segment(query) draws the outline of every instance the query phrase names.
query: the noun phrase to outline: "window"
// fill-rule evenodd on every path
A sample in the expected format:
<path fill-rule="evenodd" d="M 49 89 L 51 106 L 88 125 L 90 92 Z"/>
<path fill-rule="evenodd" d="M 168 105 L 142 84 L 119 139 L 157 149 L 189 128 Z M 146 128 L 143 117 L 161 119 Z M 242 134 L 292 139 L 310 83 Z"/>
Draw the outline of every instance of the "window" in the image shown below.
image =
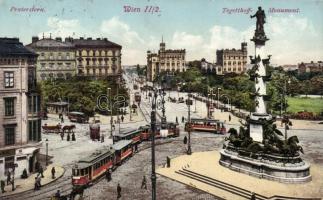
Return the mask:
<path fill-rule="evenodd" d="M 53 59 L 53 53 L 50 53 L 49 59 Z"/>
<path fill-rule="evenodd" d="M 5 88 L 13 88 L 14 86 L 14 72 L 4 72 L 5 82 Z"/>
<path fill-rule="evenodd" d="M 70 59 L 70 53 L 66 53 L 66 59 Z"/>
<path fill-rule="evenodd" d="M 61 53 L 58 53 L 58 59 L 62 59 L 62 57 Z"/>
<path fill-rule="evenodd" d="M 6 126 L 5 129 L 5 145 L 11 145 L 15 144 L 15 126 Z"/>
<path fill-rule="evenodd" d="M 41 121 L 40 119 L 38 120 L 29 120 L 28 123 L 28 139 L 29 141 L 33 141 L 38 142 L 36 141 L 41 141 Z"/>
<path fill-rule="evenodd" d="M 65 63 L 67 68 L 70 68 L 71 63 Z"/>
<path fill-rule="evenodd" d="M 54 66 L 54 63 L 50 63 L 49 66 L 51 68 L 55 67 Z"/>
<path fill-rule="evenodd" d="M 15 98 L 11 97 L 9 98 L 4 98 L 5 106 L 5 116 L 14 116 L 15 114 L 15 108 L 14 101 L 15 103 Z"/>
<path fill-rule="evenodd" d="M 41 55 L 43 58 L 45 55 L 45 53 L 42 52 Z"/>
<path fill-rule="evenodd" d="M 47 63 L 41 63 L 40 66 L 41 64 L 41 68 L 45 68 L 46 64 Z"/>

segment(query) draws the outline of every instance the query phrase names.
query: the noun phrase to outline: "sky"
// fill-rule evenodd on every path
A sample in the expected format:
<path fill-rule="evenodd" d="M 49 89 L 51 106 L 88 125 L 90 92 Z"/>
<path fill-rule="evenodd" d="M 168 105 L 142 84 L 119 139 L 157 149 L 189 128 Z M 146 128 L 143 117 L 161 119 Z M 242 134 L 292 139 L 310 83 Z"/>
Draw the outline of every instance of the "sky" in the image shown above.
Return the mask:
<path fill-rule="evenodd" d="M 323 0 L 242 0 L 111 0 L 0 0 L 0 37 L 17 37 L 25 44 L 31 43 L 32 36 L 47 37 L 51 34 L 54 37 L 90 37 L 94 38 L 105 37 L 114 42 L 122 45 L 122 65 L 146 64 L 146 52 L 149 50 L 157 52 L 162 38 L 166 44 L 166 48 L 179 49 L 186 49 L 187 55 L 187 60 L 198 60 L 205 58 L 211 62 L 216 61 L 216 49 L 225 49 L 240 48 L 242 41 L 248 42 L 248 55 L 254 55 L 254 46 L 250 40 L 254 34 L 256 19 L 249 16 L 255 14 L 259 5 L 266 11 L 266 22 L 264 26 L 266 34 L 270 40 L 266 43 L 266 53 L 272 55 L 271 63 L 280 65 L 323 60 Z M 273 9 L 294 9 L 294 12 L 269 12 Z M 131 12 L 126 12 L 125 6 L 131 7 Z M 244 12 L 239 12 L 235 9 L 242 9 Z M 30 8 L 39 9 L 36 11 Z"/>

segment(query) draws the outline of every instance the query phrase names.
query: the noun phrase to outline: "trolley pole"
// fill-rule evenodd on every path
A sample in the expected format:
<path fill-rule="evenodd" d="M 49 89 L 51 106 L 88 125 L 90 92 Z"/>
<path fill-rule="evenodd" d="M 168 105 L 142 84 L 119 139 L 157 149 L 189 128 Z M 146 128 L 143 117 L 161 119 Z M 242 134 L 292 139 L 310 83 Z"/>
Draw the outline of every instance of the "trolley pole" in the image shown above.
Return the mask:
<path fill-rule="evenodd" d="M 157 95 L 157 91 L 154 91 L 152 101 L 151 121 L 151 128 L 152 132 L 151 137 L 151 143 L 152 149 L 151 147 L 152 163 L 152 171 L 151 175 L 152 189 L 152 200 L 156 200 L 156 181 L 155 164 L 155 142 L 156 124 L 156 109 Z"/>
<path fill-rule="evenodd" d="M 188 145 L 187 154 L 190 155 L 192 154 L 191 145 L 191 136 L 190 138 L 191 132 L 191 122 L 190 111 L 191 101 L 190 97 L 190 93 L 189 93 L 187 102 L 188 108 Z"/>

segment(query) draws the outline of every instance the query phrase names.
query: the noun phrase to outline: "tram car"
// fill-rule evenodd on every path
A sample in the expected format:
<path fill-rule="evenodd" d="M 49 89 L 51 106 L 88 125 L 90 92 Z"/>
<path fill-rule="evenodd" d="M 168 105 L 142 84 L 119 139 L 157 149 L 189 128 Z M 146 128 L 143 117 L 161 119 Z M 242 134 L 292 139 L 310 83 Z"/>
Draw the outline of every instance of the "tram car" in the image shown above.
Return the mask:
<path fill-rule="evenodd" d="M 91 155 L 85 158 L 80 160 L 73 166 L 72 171 L 72 185 L 75 187 L 86 187 L 90 185 L 97 179 L 106 173 L 107 170 L 111 171 L 117 167 L 117 166 L 122 164 L 127 158 L 131 157 L 133 153 L 132 144 L 132 140 L 123 140 L 116 143 L 110 148 L 104 148 L 97 151 Z"/>
<path fill-rule="evenodd" d="M 117 134 L 113 135 L 113 139 L 114 141 L 127 140 L 132 140 L 132 144 L 137 144 L 141 142 L 141 130 L 134 130 L 121 134 Z"/>
<path fill-rule="evenodd" d="M 100 140 L 100 124 L 96 123 L 91 124 L 89 125 L 90 133 L 90 138 L 93 140 Z"/>
<path fill-rule="evenodd" d="M 170 122 L 166 124 L 166 129 L 162 129 L 161 126 L 161 124 L 156 124 L 156 132 L 155 137 L 156 139 L 164 137 L 178 137 L 180 134 L 180 130 L 175 123 Z M 147 126 L 143 126 L 139 127 L 139 130 L 141 130 L 141 137 L 142 141 L 149 140 L 150 140 L 151 134 L 151 129 L 150 125 L 145 125 Z"/>
<path fill-rule="evenodd" d="M 128 158 L 132 156 L 134 151 L 132 147 L 132 140 L 120 140 L 120 141 L 116 143 L 113 146 L 114 151 L 115 149 L 115 166 L 120 165 Z"/>
<path fill-rule="evenodd" d="M 91 155 L 85 158 L 80 160 L 73 166 L 72 171 L 72 182 L 73 186 L 87 186 L 96 179 L 102 175 L 108 170 L 112 169 L 114 167 L 115 159 L 115 150 L 112 148 L 106 148 L 97 151 Z"/>
<path fill-rule="evenodd" d="M 135 95 L 135 100 L 138 104 L 139 101 L 139 104 L 141 100 L 141 96 L 139 92 L 136 92 Z"/>
<path fill-rule="evenodd" d="M 210 132 L 220 134 L 224 134 L 226 133 L 226 129 L 224 125 L 224 122 L 222 122 L 218 120 L 202 118 L 192 118 L 191 121 L 191 130 L 194 131 L 199 131 Z M 186 123 L 185 126 L 185 131 L 189 130 L 188 129 L 188 123 Z"/>

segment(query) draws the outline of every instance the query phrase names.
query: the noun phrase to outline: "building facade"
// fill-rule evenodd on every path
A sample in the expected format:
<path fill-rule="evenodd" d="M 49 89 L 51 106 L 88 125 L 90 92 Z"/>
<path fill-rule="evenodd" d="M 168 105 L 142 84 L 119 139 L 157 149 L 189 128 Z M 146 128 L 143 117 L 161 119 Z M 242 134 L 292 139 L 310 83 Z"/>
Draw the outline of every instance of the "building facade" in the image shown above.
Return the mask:
<path fill-rule="evenodd" d="M 147 51 L 147 80 L 149 81 L 153 81 L 156 76 L 156 73 L 165 72 L 169 72 L 174 73 L 175 71 L 180 72 L 186 71 L 186 58 L 185 60 L 186 53 L 185 49 L 171 50 L 173 49 L 166 49 L 166 44 L 162 41 L 160 44 L 160 48 L 157 54 L 150 51 Z"/>
<path fill-rule="evenodd" d="M 117 44 L 110 41 L 106 38 L 101 39 L 101 38 L 94 39 L 90 38 L 85 39 L 82 37 L 79 39 L 68 38 L 64 40 L 67 40 L 73 44 L 75 49 L 77 72 L 78 76 L 97 77 L 117 76 L 121 76 L 122 71 L 121 60 L 121 52 L 122 46 Z"/>
<path fill-rule="evenodd" d="M 247 44 L 248 43 L 245 42 L 241 43 L 241 49 L 235 50 L 237 49 L 227 49 L 217 50 L 216 54 L 217 62 L 217 74 L 235 73 L 240 74 L 245 72 L 246 71 L 247 57 Z"/>
<path fill-rule="evenodd" d="M 62 39 L 58 37 L 56 39 L 48 38 L 39 39 L 38 37 L 32 37 L 32 43 L 26 46 L 30 49 L 39 55 L 37 62 L 37 77 L 39 81 L 42 80 L 55 79 L 59 78 L 63 79 L 67 79 L 75 75 L 77 71 L 76 67 L 75 52 L 74 48 L 72 44 L 68 42 L 62 42 Z"/>
<path fill-rule="evenodd" d="M 299 64 L 298 65 L 298 71 L 300 74 L 308 72 L 323 72 L 323 62 L 321 61 L 315 62 L 311 61 L 310 63 L 303 63 L 303 62 Z"/>
<path fill-rule="evenodd" d="M 40 144 L 41 146 L 41 120 L 38 114 L 40 107 L 40 97 L 37 90 L 36 83 L 36 66 L 37 54 L 24 47 L 17 38 L 0 38 L 0 179 L 4 179 L 7 172 L 14 170 L 15 177 L 20 176 L 25 168 L 29 174 L 34 171 L 35 164 L 38 159 Z"/>

